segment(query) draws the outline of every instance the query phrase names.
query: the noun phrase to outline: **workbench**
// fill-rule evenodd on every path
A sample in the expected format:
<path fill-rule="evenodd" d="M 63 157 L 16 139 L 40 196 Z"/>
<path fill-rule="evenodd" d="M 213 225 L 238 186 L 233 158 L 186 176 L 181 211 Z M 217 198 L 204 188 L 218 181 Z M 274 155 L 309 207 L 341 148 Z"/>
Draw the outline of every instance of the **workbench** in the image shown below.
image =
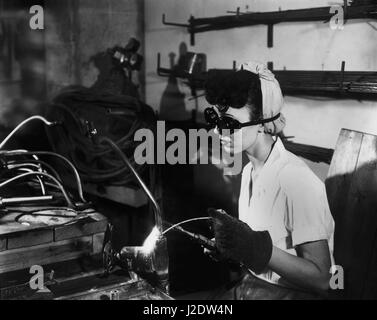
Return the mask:
<path fill-rule="evenodd" d="M 21 210 L 2 211 L 0 218 L 0 300 L 19 299 L 37 300 L 42 299 L 67 300 L 171 300 L 168 295 L 153 287 L 142 278 L 132 278 L 127 270 L 118 267 L 110 274 L 105 277 L 102 262 L 102 252 L 105 233 L 107 226 L 107 219 L 101 214 L 92 209 L 84 210 L 75 217 L 66 217 L 61 213 L 73 214 L 68 210 L 61 209 L 47 210 L 42 210 L 44 217 L 24 212 L 25 207 Z M 30 280 L 34 274 L 29 272 L 32 265 L 42 266 L 44 275 L 44 290 L 33 290 L 30 285 Z M 29 212 L 38 213 L 41 208 L 28 208 Z"/>
<path fill-rule="evenodd" d="M 75 218 L 63 218 L 53 217 L 46 221 L 36 221 L 29 215 L 15 209 L 8 212 L 1 211 L 0 216 L 0 274 L 7 272 L 29 268 L 34 265 L 42 265 L 79 258 L 85 255 L 93 255 L 101 253 L 105 233 L 107 225 L 107 219 L 99 213 L 92 210 L 85 211 L 80 215 Z M 32 211 L 39 210 L 35 207 Z"/>

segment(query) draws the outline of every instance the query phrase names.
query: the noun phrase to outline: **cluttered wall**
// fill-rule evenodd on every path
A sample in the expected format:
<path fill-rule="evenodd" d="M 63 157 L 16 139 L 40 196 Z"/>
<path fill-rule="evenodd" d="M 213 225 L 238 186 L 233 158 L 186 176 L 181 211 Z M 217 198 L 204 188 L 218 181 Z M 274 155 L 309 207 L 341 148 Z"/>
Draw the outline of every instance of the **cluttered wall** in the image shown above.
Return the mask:
<path fill-rule="evenodd" d="M 180 0 L 145 0 L 146 83 L 146 102 L 158 109 L 163 119 L 186 120 L 191 117 L 191 111 L 197 109 L 196 121 L 203 122 L 202 113 L 207 104 L 204 98 L 193 99 L 189 89 L 178 79 L 169 79 L 160 77 L 156 74 L 157 54 L 161 52 L 161 66 L 171 68 L 177 64 L 181 53 L 189 51 L 207 54 L 207 68 L 232 68 L 233 60 L 237 63 L 253 60 L 264 62 L 273 62 L 273 70 L 340 70 L 342 61 L 345 61 L 345 71 L 375 71 L 377 67 L 377 36 L 375 22 L 363 20 L 351 20 L 346 22 L 342 29 L 332 29 L 329 22 L 298 22 L 275 24 L 273 32 L 273 45 L 270 49 L 267 45 L 267 26 L 261 25 L 195 34 L 195 46 L 190 46 L 190 37 L 187 28 L 163 25 L 161 15 L 165 14 L 166 21 L 187 24 L 190 14 L 197 18 L 225 15 L 230 11 L 235 12 L 238 6 L 241 12 L 261 12 L 307 8 L 336 5 L 343 5 L 343 1 L 275 0 L 266 1 L 258 0 L 251 1 L 201 0 L 186 1 Z M 334 149 L 341 127 L 376 134 L 377 130 L 377 110 L 375 101 L 348 99 L 336 99 L 317 96 L 292 96 L 286 95 L 284 111 L 287 121 L 284 133 L 298 143 Z M 328 164 L 306 161 L 323 181 L 327 177 Z M 201 179 L 203 171 L 199 166 L 196 170 L 196 183 L 204 189 L 209 177 L 204 174 L 205 180 Z"/>

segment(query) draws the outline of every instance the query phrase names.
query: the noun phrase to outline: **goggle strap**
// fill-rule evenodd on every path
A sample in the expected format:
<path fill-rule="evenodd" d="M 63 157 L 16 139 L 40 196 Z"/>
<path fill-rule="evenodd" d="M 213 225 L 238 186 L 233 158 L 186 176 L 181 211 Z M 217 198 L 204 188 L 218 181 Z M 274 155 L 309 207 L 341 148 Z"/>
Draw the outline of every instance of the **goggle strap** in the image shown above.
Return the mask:
<path fill-rule="evenodd" d="M 280 116 L 280 113 L 279 113 L 274 116 L 269 118 L 258 120 L 248 122 L 244 123 L 241 124 L 241 127 L 249 126 L 252 125 L 263 124 L 277 120 Z"/>

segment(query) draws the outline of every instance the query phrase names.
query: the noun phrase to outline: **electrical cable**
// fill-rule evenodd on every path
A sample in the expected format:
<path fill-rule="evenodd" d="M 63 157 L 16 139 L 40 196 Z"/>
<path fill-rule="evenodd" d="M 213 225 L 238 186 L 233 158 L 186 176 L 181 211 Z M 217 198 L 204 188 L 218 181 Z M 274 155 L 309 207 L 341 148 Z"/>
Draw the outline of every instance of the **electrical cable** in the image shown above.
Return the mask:
<path fill-rule="evenodd" d="M 46 191 L 45 186 L 42 180 L 39 176 L 36 176 L 36 178 L 38 181 L 41 188 L 42 195 L 46 195 Z M 36 172 L 30 169 L 24 168 L 16 168 L 20 171 L 29 172 L 39 173 L 40 172 Z"/>
<path fill-rule="evenodd" d="M 50 142 L 54 149 L 70 158 L 80 173 L 84 181 L 91 183 L 115 185 L 125 185 L 133 181 L 133 175 L 123 163 L 117 159 L 111 156 L 113 149 L 108 146 L 99 145 L 96 141 L 97 138 L 95 134 L 91 135 L 91 130 L 83 126 L 83 122 L 85 122 L 85 108 L 89 102 L 93 103 L 93 97 L 89 97 L 82 95 L 73 93 L 71 97 L 64 97 L 72 102 L 69 107 L 62 103 L 56 103 L 49 109 L 52 116 L 66 125 L 55 132 L 48 132 Z M 107 132 L 111 130 L 117 139 L 112 139 L 115 143 L 128 157 L 139 143 L 134 141 L 133 136 L 138 129 L 145 127 L 145 123 L 142 117 L 140 117 L 140 107 L 130 106 L 126 104 L 119 108 L 119 103 L 116 99 L 112 101 L 110 107 L 105 104 L 100 96 L 94 101 L 99 110 L 108 110 L 106 111 L 101 111 L 106 117 L 110 116 L 109 123 L 114 119 L 113 123 L 124 128 L 128 128 L 126 134 L 119 138 L 120 130 L 117 133 L 113 128 L 109 129 L 107 124 L 104 128 L 100 120 L 98 120 L 95 130 Z M 129 161 L 139 174 L 145 171 L 145 165 L 138 165 L 136 160 L 132 158 Z M 111 112 L 112 105 L 115 105 L 116 109 L 122 112 L 121 114 Z M 98 117 L 97 113 L 92 118 Z"/>
<path fill-rule="evenodd" d="M 28 169 L 24 167 L 12 167 L 14 168 L 9 168 L 6 172 L 2 172 L 0 176 L 4 176 L 3 175 L 8 173 L 12 171 L 16 171 L 31 172 L 37 172 L 30 169 Z M 42 195 L 46 195 L 46 190 L 43 182 L 40 177 L 36 177 L 37 179 L 41 189 Z"/>
<path fill-rule="evenodd" d="M 12 130 L 8 135 L 0 144 L 0 149 L 2 149 L 5 145 L 12 137 L 12 136 L 26 124 L 34 120 L 39 120 L 41 121 L 48 126 L 56 125 L 58 123 L 56 122 L 51 122 L 49 121 L 45 118 L 41 116 L 37 115 L 28 118 L 23 121 Z"/>
<path fill-rule="evenodd" d="M 11 161 L 6 164 L 8 171 L 3 172 L 0 174 L 0 178 L 2 176 L 8 172 L 16 169 L 21 170 L 25 170 L 27 166 L 28 167 L 36 168 L 39 171 L 33 171 L 28 169 L 27 173 L 28 172 L 44 172 L 49 173 L 45 171 L 43 171 L 42 165 L 46 167 L 51 171 L 53 176 L 60 182 L 62 182 L 62 180 L 60 176 L 53 167 L 46 163 L 40 160 L 36 161 L 37 160 L 28 160 L 28 162 L 23 162 Z M 42 194 L 46 195 L 45 186 L 48 186 L 60 189 L 59 185 L 49 183 L 47 182 L 43 182 L 39 176 L 35 177 L 38 179 L 40 186 L 41 184 Z"/>
<path fill-rule="evenodd" d="M 23 178 L 26 177 L 35 175 L 39 176 L 43 176 L 48 178 L 55 182 L 57 186 L 59 186 L 60 189 L 67 203 L 68 207 L 75 208 L 75 206 L 70 199 L 67 194 L 62 184 L 54 177 L 46 173 L 40 172 L 28 172 L 9 179 L 5 181 L 0 183 L 0 188 L 2 188 L 13 182 Z"/>
<path fill-rule="evenodd" d="M 36 169 L 38 170 L 42 168 L 38 165 L 33 163 L 7 163 L 7 169 L 10 170 L 14 169 L 19 168 L 31 167 Z"/>
<path fill-rule="evenodd" d="M 210 220 L 213 218 L 209 217 L 196 217 L 198 218 L 194 218 L 182 221 L 171 226 L 162 232 L 162 235 L 166 234 L 166 233 L 180 225 L 190 222 L 201 220 Z"/>
<path fill-rule="evenodd" d="M 77 170 L 70 160 L 69 160 L 65 157 L 59 154 L 53 152 L 45 151 L 27 151 L 23 152 L 23 151 L 16 150 L 14 151 L 9 151 L 3 154 L 4 155 L 9 157 L 9 156 L 30 155 L 42 155 L 56 157 L 60 159 L 68 165 L 72 170 L 75 176 L 78 190 L 77 189 L 80 199 L 85 203 L 87 202 L 84 197 L 83 192 L 80 176 Z"/>
<path fill-rule="evenodd" d="M 109 144 L 120 157 L 122 160 L 126 165 L 130 171 L 137 180 L 139 184 L 142 188 L 145 193 L 146 193 L 153 205 L 155 210 L 155 222 L 156 226 L 161 233 L 162 231 L 162 224 L 161 209 L 153 195 L 143 181 L 128 159 L 119 147 L 110 139 L 105 137 L 102 137 L 98 139 L 100 143 L 105 143 Z"/>
<path fill-rule="evenodd" d="M 15 165 L 13 164 L 20 165 L 24 165 L 29 166 L 34 165 L 35 167 L 39 167 L 43 170 L 42 166 L 46 168 L 47 170 L 44 171 L 50 171 L 50 172 L 55 178 L 61 182 L 62 182 L 62 180 L 59 174 L 52 166 L 45 162 L 41 160 L 30 160 L 29 158 L 28 162 L 24 162 L 12 161 L 9 162 L 10 165 Z"/>

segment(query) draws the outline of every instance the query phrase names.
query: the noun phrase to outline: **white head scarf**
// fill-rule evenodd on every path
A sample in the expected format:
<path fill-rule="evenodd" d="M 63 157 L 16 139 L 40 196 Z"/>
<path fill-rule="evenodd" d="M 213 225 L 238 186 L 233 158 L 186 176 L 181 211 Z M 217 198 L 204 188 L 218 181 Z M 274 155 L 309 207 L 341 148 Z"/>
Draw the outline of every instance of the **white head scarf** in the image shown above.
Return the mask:
<path fill-rule="evenodd" d="M 262 99 L 263 117 L 264 119 L 273 117 L 280 113 L 280 117 L 274 121 L 270 122 L 264 124 L 265 132 L 270 134 L 275 135 L 282 131 L 285 126 L 285 118 L 281 112 L 284 104 L 284 101 L 280 86 L 273 73 L 267 68 L 265 64 L 257 62 L 249 62 L 241 64 L 239 70 L 243 69 L 251 72 L 258 75 L 261 83 Z"/>

